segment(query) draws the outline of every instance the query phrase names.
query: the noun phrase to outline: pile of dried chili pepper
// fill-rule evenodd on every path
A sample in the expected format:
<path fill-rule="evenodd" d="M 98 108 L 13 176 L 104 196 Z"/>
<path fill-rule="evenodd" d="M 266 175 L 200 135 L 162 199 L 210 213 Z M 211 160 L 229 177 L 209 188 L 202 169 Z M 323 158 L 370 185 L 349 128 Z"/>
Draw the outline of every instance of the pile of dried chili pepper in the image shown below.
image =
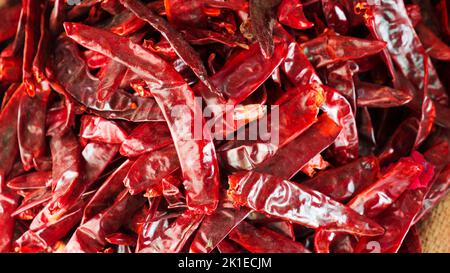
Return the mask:
<path fill-rule="evenodd" d="M 80 0 L 0 0 L 0 252 L 218 252 L 223 253 L 260 252 L 422 252 L 416 226 L 450 189 L 450 104 L 450 46 L 449 1 L 389 0 Z M 255 139 L 247 136 L 265 121 L 267 126 Z"/>

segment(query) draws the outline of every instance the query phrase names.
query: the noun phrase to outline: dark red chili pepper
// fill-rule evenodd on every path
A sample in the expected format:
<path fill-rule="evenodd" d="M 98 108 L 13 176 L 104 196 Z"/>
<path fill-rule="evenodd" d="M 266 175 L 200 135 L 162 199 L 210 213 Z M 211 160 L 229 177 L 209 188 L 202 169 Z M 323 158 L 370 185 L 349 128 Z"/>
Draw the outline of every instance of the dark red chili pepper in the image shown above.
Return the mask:
<path fill-rule="evenodd" d="M 312 27 L 313 25 L 305 16 L 303 11 L 303 7 L 301 1 L 297 0 L 290 1 L 288 0 L 282 0 L 278 8 L 278 12 L 277 14 L 279 22 L 290 27 L 297 29 L 307 29 Z"/>
<path fill-rule="evenodd" d="M 152 190 L 156 196 L 162 194 L 162 180 L 169 175 L 179 169 L 180 165 L 177 156 L 175 146 L 171 145 L 162 149 L 144 154 L 138 157 L 128 172 L 128 173 L 124 180 L 124 184 L 129 189 L 130 194 L 134 195 L 147 190 Z"/>

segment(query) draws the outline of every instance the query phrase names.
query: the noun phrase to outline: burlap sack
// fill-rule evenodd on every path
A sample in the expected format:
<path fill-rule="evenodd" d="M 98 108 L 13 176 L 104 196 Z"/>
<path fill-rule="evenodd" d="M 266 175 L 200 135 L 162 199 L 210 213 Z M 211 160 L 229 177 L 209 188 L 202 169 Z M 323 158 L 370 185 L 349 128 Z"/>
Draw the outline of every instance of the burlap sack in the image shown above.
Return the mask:
<path fill-rule="evenodd" d="M 438 206 L 434 208 L 428 216 L 422 221 L 418 225 L 424 253 L 450 253 L 450 194 L 446 194 L 448 195 L 440 202 Z"/>

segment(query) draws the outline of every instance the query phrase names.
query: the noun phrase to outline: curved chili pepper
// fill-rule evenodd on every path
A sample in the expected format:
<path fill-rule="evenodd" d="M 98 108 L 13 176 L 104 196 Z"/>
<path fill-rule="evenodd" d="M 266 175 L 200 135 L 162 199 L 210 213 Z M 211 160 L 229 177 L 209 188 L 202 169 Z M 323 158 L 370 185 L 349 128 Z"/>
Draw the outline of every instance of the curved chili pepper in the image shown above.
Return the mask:
<path fill-rule="evenodd" d="M 413 99 L 413 95 L 409 91 L 403 90 L 394 89 L 387 86 L 383 86 L 366 82 L 360 81 L 356 82 L 357 102 L 358 107 L 367 107 L 388 108 L 400 106 L 404 105 L 408 103 Z"/>
<path fill-rule="evenodd" d="M 260 211 L 272 216 L 281 218 L 302 225 L 312 228 L 317 228 L 321 227 L 331 231 L 344 231 L 355 234 L 372 236 L 383 233 L 383 229 L 377 224 L 369 219 L 362 216 L 345 206 L 316 191 L 310 189 L 305 186 L 297 185 L 293 183 L 273 176 L 251 172 L 241 172 L 233 174 L 229 178 L 229 195 L 237 205 L 244 205 L 256 211 Z M 287 206 L 282 204 L 290 204 Z M 333 211 L 337 213 L 329 213 Z"/>
<path fill-rule="evenodd" d="M 339 62 L 357 59 L 372 55 L 380 52 L 386 47 L 386 43 L 376 40 L 372 41 L 345 36 L 339 36 L 330 32 L 328 32 L 314 39 L 308 41 L 300 45 L 311 62 L 318 68 Z"/>

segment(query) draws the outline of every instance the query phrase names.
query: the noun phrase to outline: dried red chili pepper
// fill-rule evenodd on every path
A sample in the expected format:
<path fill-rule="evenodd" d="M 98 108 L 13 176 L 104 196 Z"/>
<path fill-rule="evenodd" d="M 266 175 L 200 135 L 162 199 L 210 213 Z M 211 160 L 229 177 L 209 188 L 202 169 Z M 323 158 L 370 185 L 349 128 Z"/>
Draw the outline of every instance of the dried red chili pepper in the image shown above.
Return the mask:
<path fill-rule="evenodd" d="M 317 228 L 322 227 L 328 230 L 345 231 L 354 234 L 367 235 L 372 236 L 383 233 L 383 229 L 376 223 L 364 217 L 359 216 L 356 212 L 320 193 L 312 190 L 304 186 L 295 185 L 294 183 L 272 176 L 253 172 L 242 172 L 233 174 L 229 178 L 230 189 L 229 193 L 234 202 L 239 205 L 244 205 L 254 210 L 264 212 L 270 215 L 284 219 L 313 228 Z M 344 218 L 336 219 L 336 215 L 348 215 Z M 285 197 L 278 196 L 283 192 L 286 192 Z M 334 210 L 337 214 L 329 213 Z M 292 211 L 293 207 L 298 209 Z M 283 204 L 290 204 L 284 207 Z M 301 209 L 305 205 L 305 210 Z"/>
<path fill-rule="evenodd" d="M 0 163 L 0 252 L 89 252 L 112 253 L 149 252 L 383 252 L 422 252 L 415 225 L 448 193 L 450 168 L 449 146 L 450 110 L 447 92 L 450 82 L 447 78 L 450 32 L 447 1 L 417 1 L 384 0 L 374 5 L 368 1 L 316 0 L 311 1 L 199 0 L 132 1 L 126 0 L 88 0 L 72 6 L 61 0 L 26 0 L 0 3 L 3 23 L 0 27 Z M 253 129 L 258 130 L 255 139 L 248 136 Z M 229 183 L 219 183 L 228 175 Z M 216 158 L 216 148 L 219 152 L 220 166 Z M 417 151 L 424 151 L 425 160 Z"/>

